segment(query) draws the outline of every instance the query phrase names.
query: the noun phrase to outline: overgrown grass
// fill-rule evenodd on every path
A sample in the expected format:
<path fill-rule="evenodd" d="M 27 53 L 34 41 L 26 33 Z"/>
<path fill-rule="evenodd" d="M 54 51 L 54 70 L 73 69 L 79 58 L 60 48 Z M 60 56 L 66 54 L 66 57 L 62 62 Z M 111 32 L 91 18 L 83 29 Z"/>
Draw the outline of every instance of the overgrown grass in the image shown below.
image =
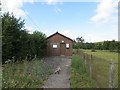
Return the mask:
<path fill-rule="evenodd" d="M 4 68 L 3 66 L 2 81 L 2 87 L 5 88 L 40 88 L 43 84 L 46 79 L 47 79 L 50 74 L 52 74 L 52 70 L 50 66 L 51 65 L 48 65 L 41 60 L 34 60 L 32 61 L 31 61 L 27 62 L 29 61 L 19 62 L 6 64 Z"/>
<path fill-rule="evenodd" d="M 95 81 L 94 81 L 91 79 L 90 79 L 85 67 L 83 60 L 77 55 L 73 55 L 72 60 L 71 71 L 71 75 L 70 82 L 71 88 L 91 88 L 96 87 Z"/>
<path fill-rule="evenodd" d="M 91 52 L 91 50 L 82 49 L 83 52 L 89 54 L 99 57 L 105 59 L 109 61 L 110 60 L 115 60 L 113 61 L 118 62 L 118 53 L 116 52 L 112 52 L 105 50 L 96 50 L 96 52 Z"/>
<path fill-rule="evenodd" d="M 110 65 L 111 59 L 115 62 L 114 67 L 115 65 L 114 72 L 114 79 L 113 77 L 114 81 L 114 87 L 118 87 L 118 53 L 114 52 L 111 52 L 103 50 L 96 50 L 96 52 L 91 52 L 91 50 L 81 50 L 84 52 L 84 56 L 86 56 L 86 59 L 85 57 L 87 65 L 85 65 L 89 68 L 87 68 L 88 72 L 90 67 L 89 66 L 89 63 L 90 65 L 89 61 L 91 53 L 93 55 L 92 60 L 91 66 L 92 68 L 92 78 L 96 81 L 97 85 L 97 87 L 106 88 L 110 87 L 109 86 L 109 82 L 110 70 Z M 82 54 L 80 54 L 81 56 L 82 58 Z"/>

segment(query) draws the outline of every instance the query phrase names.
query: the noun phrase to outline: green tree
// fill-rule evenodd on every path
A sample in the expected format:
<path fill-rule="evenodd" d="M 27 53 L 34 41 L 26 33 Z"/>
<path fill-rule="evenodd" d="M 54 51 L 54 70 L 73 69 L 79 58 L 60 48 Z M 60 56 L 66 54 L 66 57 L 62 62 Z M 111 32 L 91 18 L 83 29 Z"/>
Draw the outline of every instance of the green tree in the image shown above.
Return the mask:
<path fill-rule="evenodd" d="M 83 48 L 83 44 L 84 40 L 83 37 L 77 37 L 76 40 L 77 41 L 77 45 L 78 49 Z"/>
<path fill-rule="evenodd" d="M 110 41 L 104 41 L 103 44 L 103 49 L 105 50 L 109 50 Z"/>
<path fill-rule="evenodd" d="M 96 43 L 95 44 L 95 49 L 99 50 L 103 50 L 103 43 L 102 42 L 98 42 Z"/>
<path fill-rule="evenodd" d="M 34 32 L 33 33 L 33 37 L 35 49 L 35 54 L 38 56 L 42 56 L 46 53 L 47 41 L 46 37 L 47 39 L 46 35 L 41 32 L 36 31 Z"/>
<path fill-rule="evenodd" d="M 30 36 L 26 30 L 21 30 L 20 33 L 20 42 L 19 40 L 20 44 L 20 48 L 19 46 L 20 49 L 19 56 L 24 59 L 27 55 L 28 54 L 29 46 L 28 42 L 30 41 L 29 38 Z"/>
<path fill-rule="evenodd" d="M 117 46 L 116 45 L 115 40 L 113 40 L 110 42 L 109 49 L 110 51 L 114 51 L 115 50 Z"/>
<path fill-rule="evenodd" d="M 18 57 L 18 53 L 20 50 L 20 42 L 19 44 L 20 38 L 20 30 L 24 30 L 24 19 L 22 22 L 20 17 L 19 19 L 15 18 L 16 17 L 12 14 L 6 13 L 4 15 L 3 13 L 2 20 L 2 54 L 3 62 L 5 62 L 5 60 L 9 59 L 7 58 L 12 58 L 12 56 L 14 56 Z"/>

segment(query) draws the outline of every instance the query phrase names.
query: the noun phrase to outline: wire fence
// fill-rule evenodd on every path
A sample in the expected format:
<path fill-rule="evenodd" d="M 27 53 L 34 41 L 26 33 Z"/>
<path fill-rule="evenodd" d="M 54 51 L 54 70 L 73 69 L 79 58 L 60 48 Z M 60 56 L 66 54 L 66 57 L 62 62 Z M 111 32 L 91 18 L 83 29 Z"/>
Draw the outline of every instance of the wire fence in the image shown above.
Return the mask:
<path fill-rule="evenodd" d="M 82 51 L 78 51 L 74 53 L 77 54 L 82 58 L 83 61 L 84 59 L 84 63 L 88 74 L 89 74 L 90 78 L 94 79 L 96 81 L 97 87 L 98 88 L 118 88 L 118 63 L 111 60 L 109 61 L 106 60 L 95 56 L 93 56 L 89 54 L 83 53 Z"/>

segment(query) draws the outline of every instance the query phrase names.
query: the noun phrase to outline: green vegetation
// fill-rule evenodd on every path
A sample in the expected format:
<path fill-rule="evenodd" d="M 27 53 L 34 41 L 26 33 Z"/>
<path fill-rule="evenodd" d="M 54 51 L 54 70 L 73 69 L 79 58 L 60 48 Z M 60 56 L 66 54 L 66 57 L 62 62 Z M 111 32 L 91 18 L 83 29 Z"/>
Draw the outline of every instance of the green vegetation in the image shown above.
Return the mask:
<path fill-rule="evenodd" d="M 5 64 L 4 68 L 3 66 L 2 81 L 2 87 L 5 88 L 40 88 L 43 84 L 46 79 L 48 79 L 48 76 L 53 73 L 52 69 L 51 69 L 50 65 L 48 65 L 41 60 L 25 61 L 24 59 L 24 62 L 17 61 L 16 63 L 11 62 L 7 64 Z"/>
<path fill-rule="evenodd" d="M 34 32 L 32 33 L 34 34 L 29 34 L 27 30 L 25 28 L 24 23 L 25 25 L 24 20 L 21 20 L 21 18 L 17 19 L 13 14 L 6 13 L 2 15 L 2 49 L 3 47 L 2 54 L 2 61 L 3 65 L 8 59 L 13 59 L 14 56 L 15 62 L 17 61 L 15 60 L 24 60 L 28 55 L 31 59 L 32 58 L 35 56 L 39 57 L 43 56 L 46 52 L 47 42 L 46 35 L 41 32 L 36 31 Z"/>
<path fill-rule="evenodd" d="M 92 50 L 87 50 L 82 49 L 82 50 L 75 50 L 73 51 L 81 57 L 85 56 L 84 57 L 86 61 L 86 67 L 88 74 L 90 69 L 90 65 L 91 65 L 92 71 L 92 78 L 96 81 L 97 87 L 104 88 L 108 88 L 109 86 L 110 69 L 110 65 L 111 59 L 115 62 L 114 67 L 115 65 L 114 75 L 114 79 L 113 77 L 114 81 L 114 87 L 118 87 L 118 62 L 117 64 L 118 60 L 118 53 L 114 52 L 111 52 L 107 50 L 108 51 L 104 50 L 97 50 L 94 52 L 90 51 Z M 91 64 L 90 64 L 89 60 L 90 62 L 90 58 L 91 54 L 93 55 L 91 59 L 92 59 L 92 60 Z"/>
<path fill-rule="evenodd" d="M 78 55 L 73 55 L 72 60 L 71 70 L 71 74 L 69 75 L 71 75 L 70 82 L 71 88 L 91 88 L 96 87 L 95 82 L 91 79 L 90 79 L 85 67 L 84 62 Z"/>
<path fill-rule="evenodd" d="M 104 60 L 99 59 L 99 60 L 94 59 L 96 60 L 93 60 L 93 66 L 92 66 L 94 69 L 93 73 L 94 71 L 96 75 L 98 75 L 102 76 L 101 79 L 97 79 L 100 83 L 101 81 L 101 85 L 106 87 L 106 86 L 110 85 L 107 83 L 109 83 L 107 79 L 105 79 L 109 77 L 109 66 L 110 66 L 109 62 L 111 62 L 111 60 L 115 62 L 116 63 L 115 66 L 114 76 L 115 74 L 114 79 L 114 86 L 117 87 L 118 87 L 118 53 L 116 52 L 111 52 L 107 50 L 96 50 L 96 52 L 91 52 L 91 50 L 82 50 L 84 53 L 91 54 L 94 56 L 98 57 L 103 59 Z M 98 71 L 99 69 L 99 73 Z"/>
<path fill-rule="evenodd" d="M 93 55 L 94 56 L 98 56 L 96 57 L 102 58 L 109 61 L 112 60 L 118 62 L 118 53 L 114 52 L 112 52 L 105 50 L 96 50 L 96 52 L 91 52 L 91 50 L 82 49 L 83 52 L 89 54 Z"/>
<path fill-rule="evenodd" d="M 76 49 L 87 49 L 100 50 L 108 50 L 112 52 L 120 52 L 120 41 L 116 41 L 114 40 L 110 41 L 106 41 L 100 42 L 91 43 L 85 42 L 87 43 L 83 42 L 86 41 L 82 38 L 84 37 L 78 37 L 77 36 L 76 41 L 73 45 L 73 48 Z"/>

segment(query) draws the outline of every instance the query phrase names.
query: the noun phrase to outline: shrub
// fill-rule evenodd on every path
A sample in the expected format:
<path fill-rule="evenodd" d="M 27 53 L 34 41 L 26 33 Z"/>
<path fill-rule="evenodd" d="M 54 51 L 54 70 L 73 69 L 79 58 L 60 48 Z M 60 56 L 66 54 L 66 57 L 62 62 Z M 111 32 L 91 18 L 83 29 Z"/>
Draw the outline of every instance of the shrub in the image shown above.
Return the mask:
<path fill-rule="evenodd" d="M 92 49 L 91 52 L 96 52 L 96 50 L 94 49 Z"/>

